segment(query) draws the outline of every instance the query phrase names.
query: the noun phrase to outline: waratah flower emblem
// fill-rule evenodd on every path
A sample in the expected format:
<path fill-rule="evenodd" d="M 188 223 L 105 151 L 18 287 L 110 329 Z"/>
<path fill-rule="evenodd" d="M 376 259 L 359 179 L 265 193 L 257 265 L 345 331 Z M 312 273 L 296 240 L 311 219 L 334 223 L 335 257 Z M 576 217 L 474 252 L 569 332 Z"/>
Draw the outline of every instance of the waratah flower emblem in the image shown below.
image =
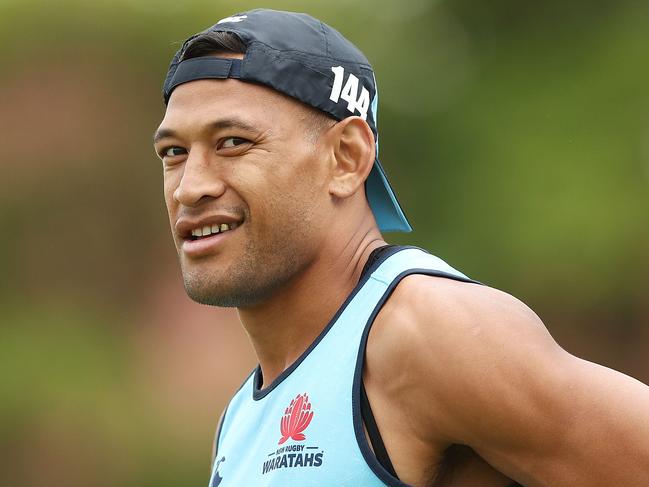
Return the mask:
<path fill-rule="evenodd" d="M 282 444 L 290 438 L 297 441 L 303 441 L 306 437 L 302 432 L 307 428 L 311 421 L 314 413 L 311 409 L 311 405 L 308 396 L 305 392 L 304 394 L 299 394 L 291 401 L 290 405 L 286 409 L 284 415 L 281 420 L 280 429 L 282 436 L 278 444 Z"/>

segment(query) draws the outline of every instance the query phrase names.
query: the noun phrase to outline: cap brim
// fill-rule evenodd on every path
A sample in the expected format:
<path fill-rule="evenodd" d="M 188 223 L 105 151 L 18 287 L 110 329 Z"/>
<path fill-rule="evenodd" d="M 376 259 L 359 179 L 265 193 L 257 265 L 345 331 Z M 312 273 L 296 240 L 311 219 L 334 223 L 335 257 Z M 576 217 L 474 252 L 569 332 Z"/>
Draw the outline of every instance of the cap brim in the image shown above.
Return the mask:
<path fill-rule="evenodd" d="M 411 232 L 412 228 L 405 215 L 388 180 L 384 170 L 377 157 L 365 184 L 367 198 L 380 230 L 384 232 Z"/>

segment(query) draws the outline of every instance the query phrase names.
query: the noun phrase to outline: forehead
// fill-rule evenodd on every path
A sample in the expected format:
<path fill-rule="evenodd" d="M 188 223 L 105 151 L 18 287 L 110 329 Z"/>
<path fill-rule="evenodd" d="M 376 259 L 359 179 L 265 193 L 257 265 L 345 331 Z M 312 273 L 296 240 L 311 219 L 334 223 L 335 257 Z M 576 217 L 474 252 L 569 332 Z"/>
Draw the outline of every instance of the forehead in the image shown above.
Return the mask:
<path fill-rule="evenodd" d="M 264 86 L 232 79 L 201 79 L 179 85 L 172 93 L 161 126 L 184 126 L 196 124 L 209 124 L 217 117 L 232 117 L 244 120 L 253 125 L 260 126 L 296 125 L 306 121 L 308 112 L 306 107 L 291 98 Z"/>

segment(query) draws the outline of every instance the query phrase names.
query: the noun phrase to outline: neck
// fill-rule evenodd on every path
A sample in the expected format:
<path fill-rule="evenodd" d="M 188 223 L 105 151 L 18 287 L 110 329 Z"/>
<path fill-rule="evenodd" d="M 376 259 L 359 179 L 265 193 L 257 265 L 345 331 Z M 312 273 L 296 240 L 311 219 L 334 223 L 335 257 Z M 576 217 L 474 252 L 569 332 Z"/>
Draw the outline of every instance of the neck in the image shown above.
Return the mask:
<path fill-rule="evenodd" d="M 263 375 L 263 387 L 267 386 L 297 359 L 311 344 L 323 330 L 359 281 L 362 270 L 371 252 L 375 249 L 386 244 L 376 228 L 354 235 L 348 242 L 331 242 L 327 250 L 320 249 L 316 258 L 301 272 L 268 299 L 252 307 L 239 309 L 239 316 L 256 353 Z"/>

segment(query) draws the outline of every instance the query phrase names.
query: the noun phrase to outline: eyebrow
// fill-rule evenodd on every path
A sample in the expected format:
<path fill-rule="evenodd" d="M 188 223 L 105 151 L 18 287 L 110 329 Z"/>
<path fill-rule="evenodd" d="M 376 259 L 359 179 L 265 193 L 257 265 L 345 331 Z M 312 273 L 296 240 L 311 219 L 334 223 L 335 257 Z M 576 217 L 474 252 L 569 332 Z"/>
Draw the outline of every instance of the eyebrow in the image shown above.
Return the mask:
<path fill-rule="evenodd" d="M 227 118 L 229 119 L 223 119 L 217 120 L 208 124 L 209 130 L 221 130 L 233 128 L 237 128 L 249 132 L 258 132 L 259 129 L 239 119 Z M 153 142 L 154 144 L 165 138 L 174 137 L 178 137 L 178 132 L 170 128 L 158 128 L 153 136 Z"/>

